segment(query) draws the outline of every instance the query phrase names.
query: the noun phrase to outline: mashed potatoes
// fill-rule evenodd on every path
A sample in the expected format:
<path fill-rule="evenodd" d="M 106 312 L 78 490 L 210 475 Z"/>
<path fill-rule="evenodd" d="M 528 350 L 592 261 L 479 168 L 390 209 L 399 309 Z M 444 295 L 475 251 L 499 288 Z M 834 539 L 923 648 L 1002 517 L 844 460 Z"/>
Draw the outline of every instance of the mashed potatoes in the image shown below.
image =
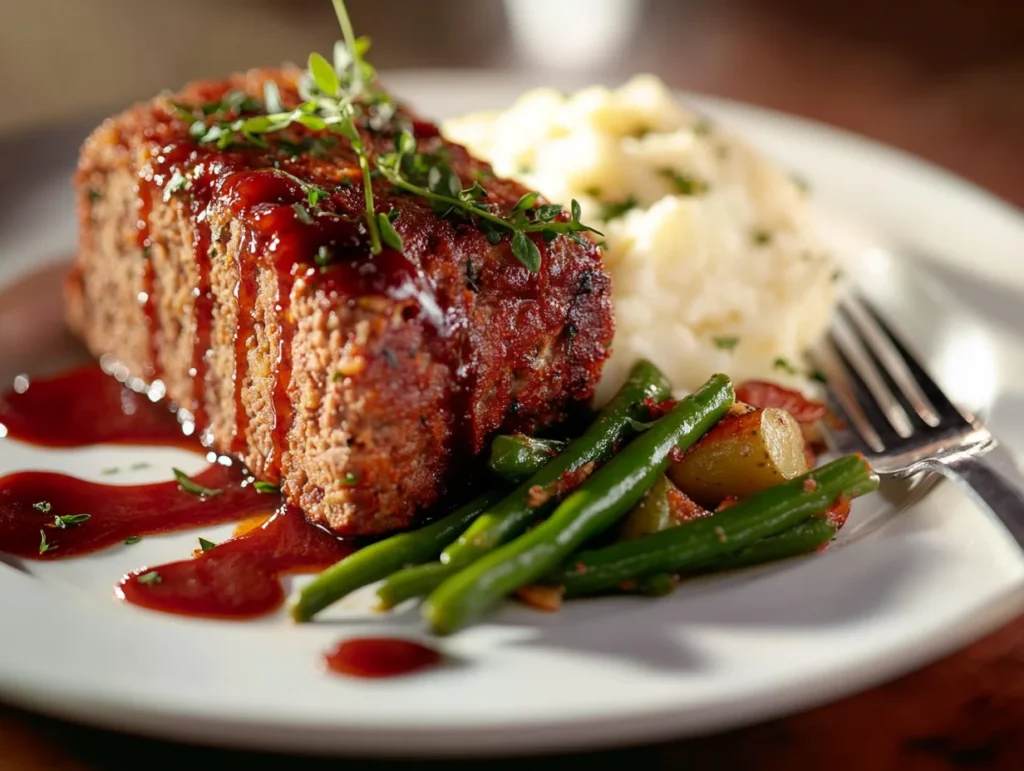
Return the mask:
<path fill-rule="evenodd" d="M 693 389 L 718 370 L 738 379 L 756 377 L 791 381 L 806 369 L 802 354 L 825 330 L 835 302 L 836 266 L 817 240 L 808 222 L 804 190 L 785 173 L 747 145 L 698 114 L 680 107 L 659 79 L 641 75 L 615 91 L 593 86 L 568 97 L 546 88 L 527 93 L 504 112 L 472 114 L 445 123 L 444 134 L 491 163 L 499 175 L 516 177 L 554 202 L 580 201 L 584 221 L 605 233 L 605 260 L 612 277 L 617 326 L 612 355 L 598 391 L 599 402 L 616 389 L 637 357 L 650 358 L 682 390 Z"/>

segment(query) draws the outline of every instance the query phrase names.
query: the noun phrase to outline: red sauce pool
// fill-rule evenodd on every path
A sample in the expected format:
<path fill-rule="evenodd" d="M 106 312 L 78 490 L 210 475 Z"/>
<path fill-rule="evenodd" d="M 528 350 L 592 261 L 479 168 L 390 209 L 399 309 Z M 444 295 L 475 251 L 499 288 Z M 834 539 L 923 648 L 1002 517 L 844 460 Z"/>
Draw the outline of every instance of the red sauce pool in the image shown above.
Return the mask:
<path fill-rule="evenodd" d="M 116 596 L 128 602 L 154 610 L 185 615 L 227 619 L 247 619 L 271 613 L 283 604 L 285 596 L 280 580 L 283 575 L 300 572 L 319 572 L 354 551 L 352 544 L 340 540 L 327 531 L 308 523 L 299 509 L 284 507 L 262 525 L 213 547 L 193 559 L 138 570 L 124 577 L 115 589 Z"/>
<path fill-rule="evenodd" d="M 215 464 L 192 478 L 200 486 L 223 491 L 217 496 L 203 497 L 181 490 L 176 481 L 134 486 L 116 486 L 85 481 L 58 473 L 29 471 L 15 473 L 0 479 L 0 550 L 27 559 L 59 559 L 86 554 L 121 543 L 130 538 L 234 521 L 272 510 L 279 504 L 279 496 L 261 494 L 244 482 L 246 478 L 239 468 Z M 88 520 L 61 528 L 55 525 L 55 517 L 88 513 Z M 42 548 L 44 535 L 47 546 Z"/>
<path fill-rule="evenodd" d="M 439 665 L 443 658 L 440 652 L 414 641 L 392 638 L 356 638 L 340 642 L 334 650 L 324 656 L 328 669 L 334 673 L 361 678 L 383 678 L 409 674 Z"/>
<path fill-rule="evenodd" d="M 94 364 L 56 376 L 31 381 L 23 392 L 9 391 L 0 396 L 0 425 L 5 426 L 7 437 L 42 446 L 71 448 L 104 443 L 170 446 L 191 450 L 202 451 L 197 439 L 185 436 L 173 413 L 165 407 L 153 403 L 149 398 L 126 387 Z"/>

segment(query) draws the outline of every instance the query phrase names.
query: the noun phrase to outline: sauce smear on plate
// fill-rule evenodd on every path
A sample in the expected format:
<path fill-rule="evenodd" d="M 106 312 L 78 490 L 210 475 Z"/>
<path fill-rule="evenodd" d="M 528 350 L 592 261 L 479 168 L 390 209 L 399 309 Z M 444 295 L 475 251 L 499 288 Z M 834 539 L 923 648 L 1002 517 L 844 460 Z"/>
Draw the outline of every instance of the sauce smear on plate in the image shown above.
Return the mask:
<path fill-rule="evenodd" d="M 414 641 L 392 638 L 356 638 L 343 641 L 324 657 L 330 671 L 340 674 L 365 678 L 382 678 L 408 674 L 439 665 L 443 657 L 438 651 Z"/>
<path fill-rule="evenodd" d="M 124 577 L 115 590 L 116 596 L 128 602 L 154 610 L 185 615 L 227 619 L 253 618 L 272 612 L 282 605 L 286 596 L 280 582 L 280 576 L 298 572 L 319 572 L 354 551 L 354 546 L 337 538 L 327 531 L 308 523 L 299 509 L 283 506 L 274 516 L 261 525 L 204 551 L 193 559 L 138 570 Z"/>
<path fill-rule="evenodd" d="M 280 498 L 258 493 L 250 484 L 243 485 L 243 472 L 237 468 L 215 464 L 191 479 L 199 486 L 221 491 L 219 495 L 207 497 L 183 491 L 176 481 L 130 486 L 110 485 L 86 481 L 58 473 L 32 471 L 15 473 L 0 479 L 0 551 L 31 559 L 58 559 L 90 553 L 142 536 L 235 521 L 274 509 Z"/>
<path fill-rule="evenodd" d="M 25 388 L 12 390 L 0 395 L 0 425 L 6 428 L 6 436 L 32 444 L 49 447 L 71 448 L 99 444 L 131 444 L 151 446 L 171 446 L 199 452 L 203 451 L 195 438 L 185 436 L 173 413 L 164 406 L 155 404 L 145 395 L 129 389 L 95 365 L 91 365 L 48 378 L 30 380 Z"/>

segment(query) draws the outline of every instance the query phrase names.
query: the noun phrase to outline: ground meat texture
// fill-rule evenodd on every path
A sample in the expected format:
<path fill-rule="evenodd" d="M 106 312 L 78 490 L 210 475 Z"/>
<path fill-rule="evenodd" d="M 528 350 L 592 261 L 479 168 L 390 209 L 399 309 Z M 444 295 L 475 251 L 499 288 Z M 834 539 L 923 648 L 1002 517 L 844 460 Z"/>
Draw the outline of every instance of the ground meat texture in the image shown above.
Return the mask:
<path fill-rule="evenodd" d="M 67 320 L 96 356 L 112 355 L 134 376 L 155 385 L 215 450 L 238 457 L 258 478 L 280 484 L 288 501 L 303 508 L 310 520 L 344 534 L 373 534 L 408 525 L 417 512 L 460 489 L 479 466 L 478 456 L 496 430 L 530 431 L 564 417 L 571 404 L 591 397 L 613 333 L 609 283 L 595 245 L 560 236 L 548 244 L 537 238 L 543 257 L 542 270 L 533 275 L 514 258 L 507 238 L 493 246 L 474 224 L 461 216 L 438 216 L 425 199 L 396 192 L 383 178 L 373 182 L 376 211 L 397 213 L 394 223 L 405 249 L 371 255 L 364 217 L 364 191 L 356 158 L 346 140 L 297 127 L 269 136 L 268 148 L 238 145 L 220 150 L 189 136 L 189 121 L 175 105 L 215 105 L 237 90 L 258 98 L 268 78 L 277 82 L 285 106 L 297 105 L 296 71 L 259 70 L 218 82 L 191 84 L 181 92 L 139 105 L 103 123 L 84 144 L 76 179 L 80 217 L 80 249 L 66 288 Z M 443 152 L 466 187 L 478 180 L 498 213 L 507 213 L 526 190 L 439 137 L 435 127 L 401 107 L 400 114 L 412 122 L 420 152 Z M 378 126 L 363 135 L 372 152 L 390 150 L 394 138 Z M 329 194 L 311 206 L 309 184 Z M 238 116 L 238 107 L 224 107 L 222 117 Z"/>

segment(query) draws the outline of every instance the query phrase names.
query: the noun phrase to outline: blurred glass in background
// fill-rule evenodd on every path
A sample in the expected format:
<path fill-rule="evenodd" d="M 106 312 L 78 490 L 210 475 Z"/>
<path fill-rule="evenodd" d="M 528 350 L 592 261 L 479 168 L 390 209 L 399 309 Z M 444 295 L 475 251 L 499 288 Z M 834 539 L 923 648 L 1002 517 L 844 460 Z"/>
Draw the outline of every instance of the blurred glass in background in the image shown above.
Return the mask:
<path fill-rule="evenodd" d="M 817 118 L 905 148 L 949 167 L 1024 206 L 1024 14 L 1024 3 L 1013 0 L 863 0 L 857 3 L 828 3 L 809 0 L 347 0 L 355 27 L 374 39 L 372 58 L 380 70 L 446 68 L 518 71 L 539 84 L 550 82 L 620 81 L 637 71 L 655 72 L 672 86 L 717 94 Z M 310 50 L 329 51 L 338 29 L 328 0 L 0 0 L 0 134 L 25 130 L 41 124 L 102 116 L 164 88 L 253 66 L 304 61 Z"/>

